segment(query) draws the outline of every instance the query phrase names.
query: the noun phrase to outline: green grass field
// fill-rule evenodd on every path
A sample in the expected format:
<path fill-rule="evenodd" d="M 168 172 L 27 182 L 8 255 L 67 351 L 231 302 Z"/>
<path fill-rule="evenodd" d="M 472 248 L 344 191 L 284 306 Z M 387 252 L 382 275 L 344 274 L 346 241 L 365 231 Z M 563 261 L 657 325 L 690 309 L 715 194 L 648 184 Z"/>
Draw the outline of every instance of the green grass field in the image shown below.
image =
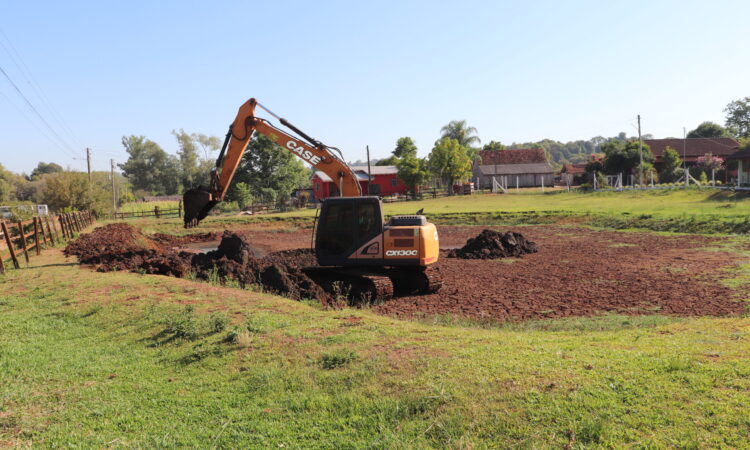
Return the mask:
<path fill-rule="evenodd" d="M 157 202 L 139 202 L 127 203 L 123 204 L 119 209 L 118 207 L 118 212 L 122 213 L 135 212 L 150 212 L 154 211 L 154 208 L 157 207 L 161 210 L 177 209 L 179 205 L 179 201 L 159 201 Z"/>
<path fill-rule="evenodd" d="M 433 324 L 399 321 L 360 310 L 327 311 L 270 295 L 171 278 L 123 273 L 99 274 L 67 262 L 53 250 L 34 260 L 35 267 L 5 274 L 0 285 L 0 446 L 153 447 L 157 446 L 362 448 L 623 446 L 650 447 L 743 447 L 750 438 L 750 359 L 750 318 L 729 319 L 607 316 L 486 328 L 460 325 L 437 317 Z"/>
<path fill-rule="evenodd" d="M 31 267 L 0 274 L 0 446 L 71 447 L 330 448 L 574 448 L 607 447 L 666 448 L 746 447 L 750 439 L 750 318 L 679 318 L 664 316 L 606 316 L 504 324 L 483 323 L 447 316 L 402 321 L 355 309 L 325 310 L 310 302 L 298 302 L 263 293 L 173 278 L 125 273 L 96 273 L 67 260 L 54 248 L 33 259 Z M 608 218 L 626 213 L 706 216 L 704 210 L 730 221 L 737 218 L 717 206 L 731 201 L 733 213 L 749 208 L 745 199 L 711 199 L 708 191 L 680 191 L 667 194 L 533 194 L 463 197 L 386 205 L 387 214 L 410 212 L 424 206 L 427 215 L 447 202 L 457 214 L 564 209 L 569 212 L 587 212 L 591 208 L 606 209 Z M 259 218 L 219 216 L 209 218 L 197 231 L 247 225 Z M 147 219 L 133 221 L 151 231 L 181 231 L 178 219 Z M 750 277 L 750 264 L 729 275 L 726 285 L 745 291 Z M 737 237 L 727 242 L 739 261 L 747 260 L 748 237 Z M 262 217 L 267 221 L 298 222 L 299 212 Z"/>
<path fill-rule="evenodd" d="M 544 193 L 534 190 L 508 194 L 480 194 L 469 197 L 461 196 L 384 204 L 384 215 L 411 214 L 423 207 L 428 219 L 439 224 L 483 224 L 570 223 L 620 229 L 644 229 L 656 231 L 703 233 L 750 233 L 750 197 L 744 193 L 735 193 L 710 189 L 672 189 L 667 190 L 583 193 L 557 190 Z M 313 208 L 274 214 L 263 214 L 255 216 L 240 216 L 229 214 L 210 216 L 202 222 L 201 229 L 220 230 L 250 223 L 311 221 L 316 213 Z M 179 218 L 156 220 L 150 218 L 134 222 L 150 232 L 186 233 Z"/>

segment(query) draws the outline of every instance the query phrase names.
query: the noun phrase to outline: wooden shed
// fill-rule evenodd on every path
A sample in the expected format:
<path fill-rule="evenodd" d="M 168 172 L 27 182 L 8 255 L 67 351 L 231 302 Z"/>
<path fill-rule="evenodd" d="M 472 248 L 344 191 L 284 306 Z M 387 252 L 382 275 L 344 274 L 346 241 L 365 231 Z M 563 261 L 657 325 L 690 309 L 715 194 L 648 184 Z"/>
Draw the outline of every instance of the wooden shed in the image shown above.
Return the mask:
<path fill-rule="evenodd" d="M 475 163 L 473 169 L 473 179 L 477 181 L 481 189 L 491 189 L 493 185 L 493 177 L 502 184 L 501 176 L 509 187 L 526 187 L 553 186 L 555 177 L 553 169 L 547 160 L 543 149 L 516 149 L 514 150 L 486 150 L 480 151 L 481 163 Z"/>

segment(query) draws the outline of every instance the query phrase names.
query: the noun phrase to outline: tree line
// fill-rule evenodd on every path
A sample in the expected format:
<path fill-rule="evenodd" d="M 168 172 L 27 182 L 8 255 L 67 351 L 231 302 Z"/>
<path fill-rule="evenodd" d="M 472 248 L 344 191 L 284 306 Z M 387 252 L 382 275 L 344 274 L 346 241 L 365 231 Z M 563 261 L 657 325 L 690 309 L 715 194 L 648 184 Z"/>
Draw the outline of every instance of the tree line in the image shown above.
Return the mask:
<path fill-rule="evenodd" d="M 608 138 L 597 136 L 588 140 L 562 142 L 548 139 L 532 142 L 505 144 L 498 140 L 491 140 L 483 145 L 476 129 L 463 120 L 453 120 L 442 128 L 427 157 L 420 158 L 415 140 L 407 136 L 398 139 L 390 156 L 374 163 L 381 165 L 396 165 L 399 175 L 412 190 L 430 180 L 438 180 L 447 187 L 469 178 L 473 162 L 480 162 L 479 151 L 524 148 L 542 148 L 555 169 L 566 163 L 588 163 L 589 172 L 600 175 L 621 173 L 638 174 L 643 170 L 647 181 L 653 175 L 663 182 L 672 181 L 681 174 L 682 161 L 676 149 L 666 149 L 663 166 L 658 173 L 653 166 L 654 157 L 647 145 L 643 146 L 644 164 L 640 166 L 638 143 L 635 138 L 623 132 Z M 171 131 L 178 144 L 177 155 L 170 155 L 156 143 L 143 136 L 123 136 L 122 143 L 129 158 L 119 166 L 123 175 L 116 174 L 117 202 L 122 203 L 147 195 L 174 195 L 208 183 L 216 152 L 222 146 L 219 137 L 195 133 L 190 134 L 181 129 Z M 86 173 L 69 171 L 54 163 L 40 162 L 30 175 L 12 173 L 0 166 L 0 203 L 26 202 L 45 203 L 56 209 L 94 209 L 103 212 L 111 208 L 111 181 L 109 172 L 93 172 L 91 186 Z M 294 190 L 309 188 L 310 171 L 295 155 L 262 136 L 254 136 L 249 145 L 250 151 L 245 152 L 227 196 L 241 207 L 253 201 L 286 203 Z M 726 117 L 724 126 L 704 121 L 686 136 L 710 138 L 732 137 L 740 140 L 743 148 L 750 148 L 750 96 L 729 103 L 724 110 Z M 704 171 L 723 169 L 720 159 L 708 155 L 699 161 L 698 169 Z M 592 159 L 592 155 L 600 155 L 604 158 Z"/>

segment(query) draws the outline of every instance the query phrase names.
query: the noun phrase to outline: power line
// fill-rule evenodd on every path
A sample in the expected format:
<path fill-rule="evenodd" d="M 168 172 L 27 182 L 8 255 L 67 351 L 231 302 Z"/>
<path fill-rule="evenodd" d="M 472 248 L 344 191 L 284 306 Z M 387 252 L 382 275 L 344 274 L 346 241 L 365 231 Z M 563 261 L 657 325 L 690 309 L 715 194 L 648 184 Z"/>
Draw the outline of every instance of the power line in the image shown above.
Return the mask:
<path fill-rule="evenodd" d="M 26 111 L 25 111 L 17 105 L 8 97 L 4 93 L 0 91 L 0 95 L 7 100 L 9 104 L 15 108 L 35 129 L 52 143 L 60 149 L 67 152 L 67 150 L 60 143 L 55 140 L 28 115 Z M 74 155 L 72 159 L 77 159 Z"/>
<path fill-rule="evenodd" d="M 47 128 L 68 150 L 73 156 L 79 156 L 58 133 L 52 127 L 49 123 L 23 93 L 20 89 L 4 69 L 0 65 L 0 72 L 8 81 L 11 84 L 18 94 L 26 103 Z"/>
<path fill-rule="evenodd" d="M 32 88 L 47 109 L 51 112 L 52 116 L 73 141 L 80 147 L 83 147 L 76 137 L 74 133 L 67 124 L 51 103 L 41 87 L 36 81 L 31 71 L 4 31 L 0 28 L 0 34 L 8 44 L 8 48 L 0 39 L 0 46 L 2 46 L 11 58 L 12 61 L 26 81 Z"/>

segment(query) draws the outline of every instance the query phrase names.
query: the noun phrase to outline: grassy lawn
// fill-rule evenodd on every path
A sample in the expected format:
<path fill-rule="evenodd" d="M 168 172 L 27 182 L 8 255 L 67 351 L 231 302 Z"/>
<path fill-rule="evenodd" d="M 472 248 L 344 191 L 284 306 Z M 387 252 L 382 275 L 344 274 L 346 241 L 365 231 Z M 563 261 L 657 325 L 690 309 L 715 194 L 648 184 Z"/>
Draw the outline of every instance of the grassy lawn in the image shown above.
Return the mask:
<path fill-rule="evenodd" d="M 750 319 L 638 317 L 610 316 L 482 327 L 443 317 L 417 322 L 400 321 L 359 310 L 327 310 L 266 294 L 171 278 L 124 273 L 96 273 L 65 261 L 57 250 L 48 250 L 29 267 L 0 276 L 0 446 L 153 447 L 157 446 L 358 448 L 623 446 L 744 447 L 750 438 L 750 358 Z"/>
<path fill-rule="evenodd" d="M 412 214 L 423 207 L 428 219 L 439 224 L 549 223 L 573 223 L 620 229 L 636 228 L 663 231 L 701 233 L 750 233 L 750 195 L 710 189 L 674 189 L 668 190 L 583 193 L 560 191 L 542 193 L 536 189 L 508 194 L 481 194 L 468 197 L 462 196 L 383 204 L 385 215 Z M 212 216 L 203 221 L 199 229 L 217 231 L 248 223 L 267 222 L 288 222 L 311 221 L 316 210 L 306 209 L 282 213 L 253 216 L 222 215 Z M 185 233 L 178 218 L 157 220 L 150 218 L 137 221 L 147 232 Z"/>
<path fill-rule="evenodd" d="M 166 210 L 177 209 L 179 205 L 179 201 L 159 201 L 157 202 L 149 202 L 147 203 L 143 202 L 135 203 L 137 202 L 123 204 L 117 211 L 123 213 L 132 212 L 153 212 L 155 207 L 157 207 L 161 210 Z"/>

